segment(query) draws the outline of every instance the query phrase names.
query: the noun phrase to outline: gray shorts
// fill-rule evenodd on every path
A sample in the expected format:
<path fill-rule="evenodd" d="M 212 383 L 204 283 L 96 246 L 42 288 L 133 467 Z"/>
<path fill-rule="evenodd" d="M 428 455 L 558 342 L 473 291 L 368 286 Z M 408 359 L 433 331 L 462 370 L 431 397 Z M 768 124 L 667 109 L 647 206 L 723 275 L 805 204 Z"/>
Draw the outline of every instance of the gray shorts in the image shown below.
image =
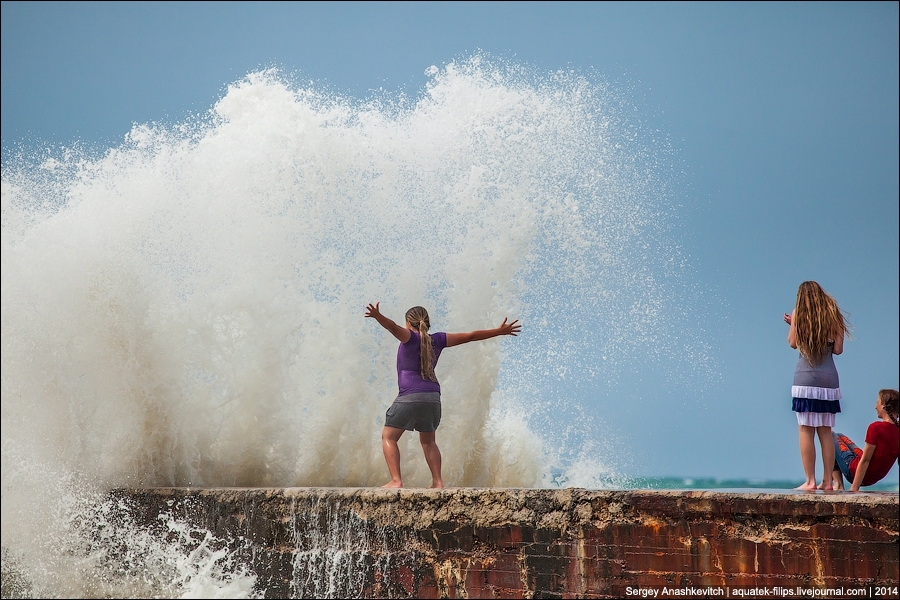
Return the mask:
<path fill-rule="evenodd" d="M 441 418 L 440 393 L 429 393 L 427 394 L 414 394 L 406 396 L 398 397 L 386 411 L 385 426 L 412 431 L 427 432 L 434 432 L 438 428 Z"/>

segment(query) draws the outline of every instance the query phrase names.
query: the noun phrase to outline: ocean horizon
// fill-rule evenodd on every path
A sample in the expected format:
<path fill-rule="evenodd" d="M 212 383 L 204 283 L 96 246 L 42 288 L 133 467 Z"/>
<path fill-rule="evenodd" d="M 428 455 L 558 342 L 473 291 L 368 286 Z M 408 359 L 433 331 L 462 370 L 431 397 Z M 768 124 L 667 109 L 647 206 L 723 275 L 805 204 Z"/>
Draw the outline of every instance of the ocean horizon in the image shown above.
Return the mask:
<path fill-rule="evenodd" d="M 803 483 L 802 479 L 731 478 L 676 476 L 653 477 L 633 478 L 634 487 L 630 489 L 669 490 L 718 490 L 763 489 L 775 491 L 781 490 L 788 491 L 792 490 Z M 866 486 L 860 491 L 896 492 L 900 491 L 900 484 L 883 480 L 871 486 Z M 849 490 L 849 484 L 845 483 L 845 489 Z"/>

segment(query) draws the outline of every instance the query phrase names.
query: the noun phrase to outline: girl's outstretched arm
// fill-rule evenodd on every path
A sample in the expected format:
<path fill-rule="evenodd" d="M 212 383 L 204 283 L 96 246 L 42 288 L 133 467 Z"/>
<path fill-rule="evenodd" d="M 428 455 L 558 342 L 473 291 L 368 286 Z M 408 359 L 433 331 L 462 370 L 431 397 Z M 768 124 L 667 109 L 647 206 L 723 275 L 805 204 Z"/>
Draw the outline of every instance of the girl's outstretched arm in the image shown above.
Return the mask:
<path fill-rule="evenodd" d="M 379 307 L 380 303 L 376 302 L 374 305 L 370 303 L 367 307 L 365 317 L 370 317 L 376 319 L 376 321 L 402 343 L 409 341 L 411 334 L 410 330 L 397 324 L 396 322 L 380 313 Z"/>
<path fill-rule="evenodd" d="M 464 333 L 446 333 L 447 347 L 454 346 L 474 341 L 479 341 L 488 339 L 502 335 L 509 335 L 516 336 L 521 330 L 521 326 L 517 319 L 510 323 L 504 318 L 503 323 L 495 329 L 480 330 Z"/>

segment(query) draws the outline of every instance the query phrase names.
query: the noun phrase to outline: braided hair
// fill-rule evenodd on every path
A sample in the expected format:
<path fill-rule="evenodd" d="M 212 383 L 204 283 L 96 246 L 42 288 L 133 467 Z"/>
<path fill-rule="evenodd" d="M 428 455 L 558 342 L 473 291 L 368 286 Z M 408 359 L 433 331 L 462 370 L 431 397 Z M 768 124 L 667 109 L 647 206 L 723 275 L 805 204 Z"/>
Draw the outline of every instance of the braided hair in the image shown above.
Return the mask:
<path fill-rule="evenodd" d="M 415 306 L 407 311 L 405 316 L 406 322 L 414 328 L 419 333 L 420 341 L 420 374 L 423 379 L 438 382 L 434 370 L 434 354 L 431 337 L 428 333 L 430 326 L 430 321 L 426 309 L 420 306 Z"/>

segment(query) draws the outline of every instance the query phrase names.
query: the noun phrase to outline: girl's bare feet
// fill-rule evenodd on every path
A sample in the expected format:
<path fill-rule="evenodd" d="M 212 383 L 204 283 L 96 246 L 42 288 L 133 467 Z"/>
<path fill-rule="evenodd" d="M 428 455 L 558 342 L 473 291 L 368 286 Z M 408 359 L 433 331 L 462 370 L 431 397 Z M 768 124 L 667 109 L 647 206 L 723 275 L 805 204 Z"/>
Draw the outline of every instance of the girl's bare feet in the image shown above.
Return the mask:
<path fill-rule="evenodd" d="M 388 483 L 381 486 L 383 488 L 402 488 L 403 486 L 402 482 L 396 482 L 392 480 L 392 481 L 388 482 Z"/>
<path fill-rule="evenodd" d="M 807 482 L 802 485 L 795 488 L 793 490 L 804 491 L 813 491 L 817 489 L 815 482 Z"/>

